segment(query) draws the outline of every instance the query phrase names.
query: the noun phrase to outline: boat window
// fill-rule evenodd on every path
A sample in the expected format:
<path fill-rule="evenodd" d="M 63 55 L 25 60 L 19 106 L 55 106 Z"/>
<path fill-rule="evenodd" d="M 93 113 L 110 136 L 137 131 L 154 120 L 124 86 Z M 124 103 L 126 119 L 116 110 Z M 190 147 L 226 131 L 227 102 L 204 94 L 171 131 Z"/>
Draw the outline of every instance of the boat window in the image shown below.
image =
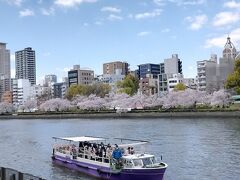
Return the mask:
<path fill-rule="evenodd" d="M 133 162 L 135 167 L 137 167 L 141 166 L 142 167 L 143 166 L 142 161 L 141 159 L 134 159 Z"/>
<path fill-rule="evenodd" d="M 156 162 L 155 157 L 152 157 L 150 158 L 153 164 L 157 163 Z"/>
<path fill-rule="evenodd" d="M 144 166 L 151 165 L 152 163 L 151 159 L 149 158 L 143 158 L 142 161 Z"/>
<path fill-rule="evenodd" d="M 132 160 L 126 160 L 125 158 L 124 162 L 124 166 L 127 168 L 132 168 L 133 166 L 132 162 L 130 161 Z"/>

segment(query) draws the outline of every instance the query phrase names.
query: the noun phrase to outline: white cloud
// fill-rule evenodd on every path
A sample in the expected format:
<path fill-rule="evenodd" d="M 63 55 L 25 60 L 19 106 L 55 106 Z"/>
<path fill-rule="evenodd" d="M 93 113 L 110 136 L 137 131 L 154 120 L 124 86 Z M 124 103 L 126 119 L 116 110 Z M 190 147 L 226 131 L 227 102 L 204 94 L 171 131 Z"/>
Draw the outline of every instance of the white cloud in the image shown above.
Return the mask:
<path fill-rule="evenodd" d="M 68 67 L 64 67 L 66 68 L 56 68 L 57 71 L 64 72 L 66 73 L 72 69 Z"/>
<path fill-rule="evenodd" d="M 115 14 L 110 14 L 107 19 L 111 21 L 123 20 L 121 19 L 124 19 L 120 16 L 114 15 Z"/>
<path fill-rule="evenodd" d="M 62 7 L 73 7 L 79 5 L 83 3 L 94 3 L 98 1 L 96 0 L 55 0 L 54 3 L 55 4 Z"/>
<path fill-rule="evenodd" d="M 204 48 L 205 46 L 205 48 L 218 47 L 223 48 L 227 40 L 228 34 L 223 34 L 225 35 L 222 35 L 218 37 L 216 37 L 209 39 L 206 40 Z M 240 28 L 236 28 L 238 29 L 235 29 L 231 32 L 229 33 L 229 37 L 231 37 L 231 39 L 235 46 L 239 45 L 240 41 Z"/>
<path fill-rule="evenodd" d="M 142 31 L 144 32 L 140 32 L 136 35 L 141 36 L 146 36 L 150 34 L 152 32 L 146 31 Z"/>
<path fill-rule="evenodd" d="M 159 6 L 164 6 L 165 5 L 164 0 L 153 0 L 154 3 Z"/>
<path fill-rule="evenodd" d="M 238 4 L 236 1 L 232 0 L 233 1 L 225 2 L 223 6 L 229 8 L 240 8 L 240 1 Z"/>
<path fill-rule="evenodd" d="M 19 16 L 21 17 L 34 16 L 35 15 L 34 11 L 33 11 L 29 9 L 25 9 L 25 10 L 19 12 Z"/>
<path fill-rule="evenodd" d="M 85 23 L 87 22 L 83 23 L 84 28 L 85 27 L 89 26 L 89 23 Z"/>
<path fill-rule="evenodd" d="M 116 13 L 120 13 L 121 11 L 121 9 L 115 7 L 107 6 L 105 7 L 104 7 L 100 10 L 103 12 L 107 12 Z"/>
<path fill-rule="evenodd" d="M 54 15 L 55 13 L 55 9 L 52 7 L 48 9 L 42 8 L 41 10 L 42 14 L 46 16 Z"/>
<path fill-rule="evenodd" d="M 160 15 L 162 11 L 161 9 L 156 9 L 151 12 L 147 12 L 141 13 L 135 15 L 135 19 L 139 19 L 152 18 L 159 16 L 160 16 Z"/>
<path fill-rule="evenodd" d="M 169 0 L 167 1 L 175 3 L 180 6 L 185 5 L 183 6 L 190 5 L 201 5 L 207 2 L 205 1 L 207 0 Z"/>
<path fill-rule="evenodd" d="M 208 17 L 204 14 L 200 15 L 198 15 L 194 17 L 186 17 L 185 19 L 189 22 L 191 23 L 189 28 L 193 30 L 200 30 L 198 29 L 202 28 L 203 25 L 207 23 L 208 19 Z"/>
<path fill-rule="evenodd" d="M 5 1 L 11 5 L 12 3 L 12 5 L 21 6 L 23 2 L 23 0 L 2 0 Z"/>
<path fill-rule="evenodd" d="M 170 32 L 170 29 L 168 28 L 166 28 L 160 31 L 163 33 L 167 33 Z"/>
<path fill-rule="evenodd" d="M 213 25 L 216 26 L 222 26 L 235 23 L 239 21 L 240 19 L 240 13 L 236 12 L 222 12 L 218 13 L 214 18 L 213 21 Z"/>
<path fill-rule="evenodd" d="M 103 22 L 101 21 L 97 21 L 93 24 L 98 25 L 99 25 L 99 26 L 103 24 Z"/>

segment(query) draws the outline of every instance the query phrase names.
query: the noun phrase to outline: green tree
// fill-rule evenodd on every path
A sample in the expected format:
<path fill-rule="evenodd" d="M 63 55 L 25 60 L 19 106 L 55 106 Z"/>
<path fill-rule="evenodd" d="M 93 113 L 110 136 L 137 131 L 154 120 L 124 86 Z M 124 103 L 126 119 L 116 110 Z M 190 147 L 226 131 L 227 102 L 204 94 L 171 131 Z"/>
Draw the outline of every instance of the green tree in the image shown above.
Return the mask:
<path fill-rule="evenodd" d="M 139 86 L 139 80 L 130 74 L 129 74 L 122 80 L 124 81 L 118 81 L 117 84 L 118 90 L 119 88 L 118 92 L 123 93 L 125 93 L 131 96 L 135 94 L 136 93 L 137 93 Z"/>
<path fill-rule="evenodd" d="M 225 86 L 228 89 L 233 89 L 238 93 L 236 94 L 240 94 L 240 56 L 237 60 L 236 58 L 234 69 L 234 72 L 228 76 L 226 81 Z"/>
<path fill-rule="evenodd" d="M 187 88 L 185 84 L 181 83 L 179 83 L 174 87 L 174 91 L 183 91 Z"/>
<path fill-rule="evenodd" d="M 71 99 L 76 96 L 78 95 L 87 96 L 92 95 L 90 94 L 95 94 L 97 96 L 103 97 L 110 92 L 111 88 L 108 84 L 94 84 L 92 85 L 73 85 L 69 87 L 66 94 L 66 98 Z"/>

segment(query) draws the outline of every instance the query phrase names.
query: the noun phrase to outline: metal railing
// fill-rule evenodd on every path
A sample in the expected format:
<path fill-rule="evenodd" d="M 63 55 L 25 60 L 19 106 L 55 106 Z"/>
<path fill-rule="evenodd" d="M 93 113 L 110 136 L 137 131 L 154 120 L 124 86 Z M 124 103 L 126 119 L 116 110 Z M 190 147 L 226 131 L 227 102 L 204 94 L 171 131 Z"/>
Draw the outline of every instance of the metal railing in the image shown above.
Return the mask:
<path fill-rule="evenodd" d="M 16 170 L 10 168 L 0 167 L 0 180 L 47 180 L 36 176 L 31 175 L 27 173 L 23 173 Z"/>

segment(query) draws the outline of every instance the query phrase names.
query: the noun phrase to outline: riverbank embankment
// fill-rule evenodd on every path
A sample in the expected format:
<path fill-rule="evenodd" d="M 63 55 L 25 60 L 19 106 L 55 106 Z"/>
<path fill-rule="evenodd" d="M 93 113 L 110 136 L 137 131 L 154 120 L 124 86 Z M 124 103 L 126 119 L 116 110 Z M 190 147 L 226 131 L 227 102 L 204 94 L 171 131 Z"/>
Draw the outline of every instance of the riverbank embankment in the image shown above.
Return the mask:
<path fill-rule="evenodd" d="M 8 115 L 0 115 L 0 119 L 4 120 L 5 119 L 80 119 L 84 119 L 88 118 L 97 119 L 114 118 L 118 119 L 127 118 L 240 118 L 240 111 L 218 111 L 214 112 L 138 112 L 116 113 L 112 113 L 114 112 L 107 113 L 103 113 L 103 112 L 99 113 L 95 112 L 89 113 L 48 113 L 40 114 L 32 113 Z"/>

